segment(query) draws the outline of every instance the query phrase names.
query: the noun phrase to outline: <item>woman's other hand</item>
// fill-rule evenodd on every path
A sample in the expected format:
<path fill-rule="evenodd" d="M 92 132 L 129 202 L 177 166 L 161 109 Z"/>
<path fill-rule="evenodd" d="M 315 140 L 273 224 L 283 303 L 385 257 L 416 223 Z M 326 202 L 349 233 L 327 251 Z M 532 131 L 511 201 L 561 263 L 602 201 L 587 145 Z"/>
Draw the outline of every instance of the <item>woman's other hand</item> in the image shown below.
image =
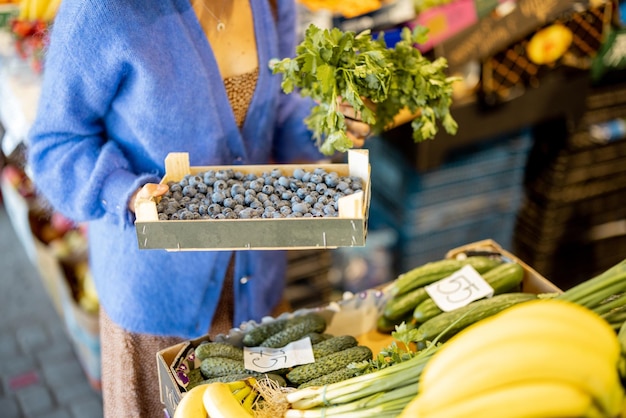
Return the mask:
<path fill-rule="evenodd" d="M 359 148 L 363 146 L 366 139 L 371 135 L 371 126 L 367 123 L 362 121 L 360 113 L 355 110 L 351 105 L 343 101 L 339 97 L 338 104 L 339 109 L 344 116 L 345 117 L 346 133 L 348 137 L 352 142 L 355 147 Z"/>
<path fill-rule="evenodd" d="M 129 201 L 129 209 L 133 214 L 135 211 L 135 204 L 138 199 L 149 199 L 154 197 L 161 196 L 166 193 L 169 189 L 168 185 L 163 184 L 147 183 L 142 187 L 135 192 L 131 197 Z"/>

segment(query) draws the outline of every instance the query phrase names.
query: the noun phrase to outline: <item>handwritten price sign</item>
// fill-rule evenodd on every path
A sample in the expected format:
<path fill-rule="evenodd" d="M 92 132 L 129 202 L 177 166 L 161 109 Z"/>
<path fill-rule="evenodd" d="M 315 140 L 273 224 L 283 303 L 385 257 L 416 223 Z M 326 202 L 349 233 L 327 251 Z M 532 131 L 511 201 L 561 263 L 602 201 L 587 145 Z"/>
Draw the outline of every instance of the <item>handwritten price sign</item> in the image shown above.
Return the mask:
<path fill-rule="evenodd" d="M 466 265 L 458 271 L 445 278 L 425 287 L 426 291 L 437 305 L 443 311 L 451 311 L 466 305 L 476 300 L 493 296 L 494 290 L 471 265 Z"/>
<path fill-rule="evenodd" d="M 255 347 L 244 347 L 244 364 L 246 369 L 263 373 L 303 364 L 313 363 L 314 359 L 310 337 L 306 337 L 302 339 L 291 343 L 281 348 Z"/>

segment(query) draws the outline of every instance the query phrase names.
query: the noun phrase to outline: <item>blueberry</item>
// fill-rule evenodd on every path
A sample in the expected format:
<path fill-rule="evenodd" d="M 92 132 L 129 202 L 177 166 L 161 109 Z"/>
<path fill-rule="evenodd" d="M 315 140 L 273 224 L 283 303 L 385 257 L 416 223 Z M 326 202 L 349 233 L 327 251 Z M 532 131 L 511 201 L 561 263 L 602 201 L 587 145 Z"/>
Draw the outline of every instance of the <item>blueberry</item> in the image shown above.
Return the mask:
<path fill-rule="evenodd" d="M 215 203 L 222 204 L 226 196 L 224 192 L 220 190 L 216 191 L 215 190 L 211 196 L 211 200 Z"/>
<path fill-rule="evenodd" d="M 204 184 L 203 179 L 203 178 L 197 175 L 193 175 L 195 176 L 190 176 L 188 180 L 190 186 L 196 186 L 199 184 Z"/>
<path fill-rule="evenodd" d="M 244 188 L 242 184 L 238 183 L 234 184 L 233 184 L 230 190 L 231 197 L 239 194 L 244 194 L 246 189 Z"/>
<path fill-rule="evenodd" d="M 282 186 L 286 188 L 288 188 L 290 185 L 291 181 L 288 177 L 284 176 L 282 176 L 278 179 L 278 183 Z"/>
<path fill-rule="evenodd" d="M 301 203 L 294 203 L 292 206 L 292 211 L 295 212 L 304 213 L 308 212 L 310 206 L 303 202 L 299 202 Z"/>
<path fill-rule="evenodd" d="M 270 184 L 265 184 L 262 189 L 262 192 L 266 194 L 266 195 L 270 195 L 274 193 L 274 186 L 273 186 Z"/>
<path fill-rule="evenodd" d="M 197 191 L 197 190 L 194 186 L 190 185 L 184 187 L 182 192 L 184 196 L 187 196 L 192 197 L 196 195 Z"/>
<path fill-rule="evenodd" d="M 223 200 L 223 206 L 227 208 L 232 208 L 236 205 L 236 201 L 231 197 L 228 197 Z"/>
<path fill-rule="evenodd" d="M 301 168 L 296 168 L 293 172 L 293 177 L 299 180 L 301 180 L 305 173 L 305 170 Z"/>

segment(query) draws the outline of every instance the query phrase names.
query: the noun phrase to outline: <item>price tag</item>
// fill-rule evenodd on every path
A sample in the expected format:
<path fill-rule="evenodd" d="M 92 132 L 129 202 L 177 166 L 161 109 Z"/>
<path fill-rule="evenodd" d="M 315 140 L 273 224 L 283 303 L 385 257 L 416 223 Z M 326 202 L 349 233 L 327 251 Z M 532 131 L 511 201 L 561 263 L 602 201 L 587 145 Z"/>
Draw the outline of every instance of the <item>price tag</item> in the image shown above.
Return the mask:
<path fill-rule="evenodd" d="M 309 337 L 304 338 L 293 342 L 281 348 L 255 347 L 244 347 L 244 364 L 246 369 L 259 372 L 269 372 L 280 369 L 302 364 L 313 363 L 314 359 L 311 341 Z"/>
<path fill-rule="evenodd" d="M 493 296 L 494 290 L 471 265 L 466 265 L 458 271 L 447 277 L 425 287 L 426 291 L 440 309 L 447 312 L 459 308 L 479 299 Z"/>

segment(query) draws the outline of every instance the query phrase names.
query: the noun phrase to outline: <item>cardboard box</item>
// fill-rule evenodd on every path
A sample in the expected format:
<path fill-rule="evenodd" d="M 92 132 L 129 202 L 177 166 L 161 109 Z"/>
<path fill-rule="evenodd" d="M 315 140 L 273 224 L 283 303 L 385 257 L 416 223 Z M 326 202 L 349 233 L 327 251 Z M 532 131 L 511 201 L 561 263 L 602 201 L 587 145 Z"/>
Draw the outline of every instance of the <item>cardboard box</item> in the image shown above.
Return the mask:
<path fill-rule="evenodd" d="M 333 302 L 323 307 L 298 310 L 292 313 L 283 314 L 275 319 L 300 315 L 310 312 L 315 312 L 325 317 L 328 324 L 325 332 L 335 335 L 351 335 L 356 337 L 361 345 L 367 345 L 375 354 L 394 341 L 390 335 L 381 333 L 376 330 L 377 319 L 383 312 L 385 304 L 388 299 L 387 285 L 377 289 L 371 289 L 352 295 L 348 295 L 344 300 Z M 175 365 L 193 348 L 197 347 L 201 342 L 209 340 L 208 335 L 196 339 L 183 342 L 160 351 L 156 354 L 161 398 L 166 414 L 173 416 L 176 407 L 184 395 L 184 389 L 177 383 Z M 522 291 L 534 293 L 549 293 L 562 292 L 555 286 L 536 271 L 492 240 L 484 240 L 449 250 L 445 257 L 450 258 L 462 257 L 477 254 L 499 255 L 506 259 L 518 262 L 525 270 L 522 286 Z M 216 340 L 225 341 L 235 345 L 242 346 L 243 335 L 248 328 L 259 325 L 251 320 L 237 328 L 232 329 L 228 335 L 217 336 Z M 264 317 L 262 322 L 273 321 L 272 317 Z"/>
<path fill-rule="evenodd" d="M 333 171 L 341 176 L 350 175 L 363 179 L 363 190 L 340 198 L 339 203 L 338 217 L 261 219 L 177 220 L 159 221 L 157 212 L 155 199 L 138 201 L 136 205 L 136 229 L 139 248 L 144 249 L 165 249 L 173 251 L 214 250 L 237 250 L 329 248 L 360 246 L 365 245 L 370 197 L 370 168 L 367 150 L 349 150 L 347 164 L 272 165 L 220 166 L 190 167 L 187 153 L 169 154 L 166 160 L 166 174 L 161 182 L 178 181 L 188 174 L 200 173 L 209 170 L 232 169 L 246 173 L 260 174 L 279 167 L 284 173 L 291 174 L 298 167 L 311 172 L 318 167 Z"/>

